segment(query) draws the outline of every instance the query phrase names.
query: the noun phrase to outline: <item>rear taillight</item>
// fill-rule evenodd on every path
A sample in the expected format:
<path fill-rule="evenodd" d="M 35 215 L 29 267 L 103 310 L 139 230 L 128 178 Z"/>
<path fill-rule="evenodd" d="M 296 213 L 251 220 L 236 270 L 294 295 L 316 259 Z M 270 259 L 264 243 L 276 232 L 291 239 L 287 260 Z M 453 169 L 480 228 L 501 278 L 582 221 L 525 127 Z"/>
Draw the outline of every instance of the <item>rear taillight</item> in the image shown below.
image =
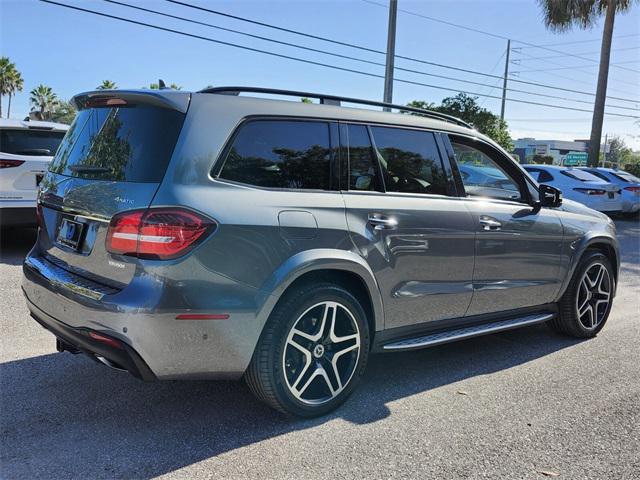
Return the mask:
<path fill-rule="evenodd" d="M 139 210 L 120 213 L 112 217 L 106 237 L 106 249 L 112 253 L 133 256 L 146 259 L 158 259 L 162 260 L 176 258 L 185 254 L 193 248 L 215 228 L 215 222 L 199 214 L 188 210 L 177 208 L 159 208 L 157 209 Z"/>
<path fill-rule="evenodd" d="M 603 195 L 607 192 L 604 190 L 597 189 L 581 188 L 574 188 L 574 190 L 587 195 Z"/>
<path fill-rule="evenodd" d="M 624 190 L 629 191 L 636 193 L 640 193 L 640 186 L 628 186 L 630 187 L 625 187 Z"/>
<path fill-rule="evenodd" d="M 25 162 L 24 160 L 8 159 L 0 159 L 0 169 L 17 167 L 21 165 Z"/>

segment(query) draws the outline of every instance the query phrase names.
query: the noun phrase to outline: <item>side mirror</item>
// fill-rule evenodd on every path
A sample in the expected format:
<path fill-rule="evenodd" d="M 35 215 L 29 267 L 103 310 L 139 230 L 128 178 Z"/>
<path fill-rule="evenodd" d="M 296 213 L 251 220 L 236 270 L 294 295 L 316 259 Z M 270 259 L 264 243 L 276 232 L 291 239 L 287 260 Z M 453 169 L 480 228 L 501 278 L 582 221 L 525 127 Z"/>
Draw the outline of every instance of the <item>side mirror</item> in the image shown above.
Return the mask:
<path fill-rule="evenodd" d="M 545 207 L 559 207 L 562 203 L 562 192 L 558 189 L 554 187 L 544 184 L 540 184 L 538 192 L 539 192 L 539 198 L 540 206 Z"/>

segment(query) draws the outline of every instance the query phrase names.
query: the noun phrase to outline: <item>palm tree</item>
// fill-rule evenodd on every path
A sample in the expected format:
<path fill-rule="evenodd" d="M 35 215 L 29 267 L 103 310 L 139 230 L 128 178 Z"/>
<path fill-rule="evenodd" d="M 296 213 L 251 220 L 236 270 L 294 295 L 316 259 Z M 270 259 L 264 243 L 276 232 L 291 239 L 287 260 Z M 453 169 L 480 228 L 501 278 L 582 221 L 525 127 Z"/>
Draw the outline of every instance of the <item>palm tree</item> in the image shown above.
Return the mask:
<path fill-rule="evenodd" d="M 103 80 L 101 84 L 95 88 L 98 90 L 108 90 L 117 89 L 117 86 L 115 82 L 110 80 Z"/>
<path fill-rule="evenodd" d="M 576 24 L 579 28 L 586 29 L 592 27 L 604 12 L 605 18 L 600 57 L 600 62 L 590 141 L 589 146 L 589 166 L 597 167 L 598 163 L 608 76 L 611 46 L 615 15 L 618 12 L 622 13 L 628 11 L 634 0 L 538 0 L 544 14 L 546 27 L 554 31 L 562 32 L 568 30 Z"/>
<path fill-rule="evenodd" d="M 51 88 L 45 85 L 40 84 L 30 92 L 30 100 L 32 107 L 32 112 L 36 112 L 41 121 L 49 118 L 58 103 L 58 98 Z"/>
<path fill-rule="evenodd" d="M 24 84 L 23 79 L 20 72 L 15 68 L 11 73 L 9 77 L 8 94 L 9 99 L 8 104 L 7 114 L 7 118 L 10 118 L 11 106 L 12 98 L 16 92 L 22 92 Z"/>
<path fill-rule="evenodd" d="M 0 117 L 2 117 L 2 96 L 7 95 L 12 96 L 17 89 L 16 83 L 19 83 L 19 89 L 22 90 L 22 79 L 14 64 L 10 61 L 8 57 L 0 57 Z"/>

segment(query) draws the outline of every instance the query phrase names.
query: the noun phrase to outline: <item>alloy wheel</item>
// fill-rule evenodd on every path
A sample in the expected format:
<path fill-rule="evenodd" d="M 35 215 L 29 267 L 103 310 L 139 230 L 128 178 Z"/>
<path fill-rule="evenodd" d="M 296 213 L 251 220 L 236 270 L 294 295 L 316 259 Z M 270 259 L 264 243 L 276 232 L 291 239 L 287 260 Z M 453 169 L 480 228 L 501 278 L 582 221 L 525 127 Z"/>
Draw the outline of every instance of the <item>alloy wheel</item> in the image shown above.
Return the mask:
<path fill-rule="evenodd" d="M 600 263 L 594 263 L 585 272 L 579 285 L 578 292 L 576 296 L 576 310 L 578 318 L 583 327 L 589 330 L 593 330 L 600 325 L 604 319 L 610 304 L 612 289 L 612 280 L 606 267 Z"/>
<path fill-rule="evenodd" d="M 286 384 L 291 394 L 300 402 L 310 405 L 319 405 L 330 401 L 342 392 L 349 383 L 357 368 L 360 351 L 360 333 L 356 319 L 347 307 L 335 301 L 326 301 L 316 304 L 304 311 L 294 323 L 287 337 L 282 358 L 282 364 Z"/>

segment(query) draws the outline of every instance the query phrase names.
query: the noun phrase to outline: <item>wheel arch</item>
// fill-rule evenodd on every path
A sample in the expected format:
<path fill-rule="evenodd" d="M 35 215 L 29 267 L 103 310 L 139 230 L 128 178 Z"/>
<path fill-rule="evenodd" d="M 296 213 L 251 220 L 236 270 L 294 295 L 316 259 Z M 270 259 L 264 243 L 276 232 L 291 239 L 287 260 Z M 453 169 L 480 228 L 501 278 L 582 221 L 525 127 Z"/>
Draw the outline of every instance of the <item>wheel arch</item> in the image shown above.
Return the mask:
<path fill-rule="evenodd" d="M 592 251 L 596 251 L 605 255 L 610 261 L 613 268 L 615 284 L 614 295 L 617 288 L 619 272 L 620 260 L 618 245 L 617 241 L 615 237 L 600 235 L 592 235 L 594 236 L 585 237 L 573 244 L 572 247 L 576 252 L 571 263 L 571 267 L 566 277 L 558 294 L 556 301 L 558 301 L 566 291 L 578 265 L 585 254 Z"/>
<path fill-rule="evenodd" d="M 369 266 L 362 257 L 352 251 L 329 249 L 316 249 L 298 253 L 293 256 L 277 268 L 260 289 L 265 298 L 258 316 L 264 323 L 278 303 L 291 289 L 310 282 L 325 281 L 330 281 L 344 287 L 356 296 L 365 310 L 371 331 L 371 339 L 380 330 L 384 329 L 384 313 L 381 295 L 374 275 Z"/>

